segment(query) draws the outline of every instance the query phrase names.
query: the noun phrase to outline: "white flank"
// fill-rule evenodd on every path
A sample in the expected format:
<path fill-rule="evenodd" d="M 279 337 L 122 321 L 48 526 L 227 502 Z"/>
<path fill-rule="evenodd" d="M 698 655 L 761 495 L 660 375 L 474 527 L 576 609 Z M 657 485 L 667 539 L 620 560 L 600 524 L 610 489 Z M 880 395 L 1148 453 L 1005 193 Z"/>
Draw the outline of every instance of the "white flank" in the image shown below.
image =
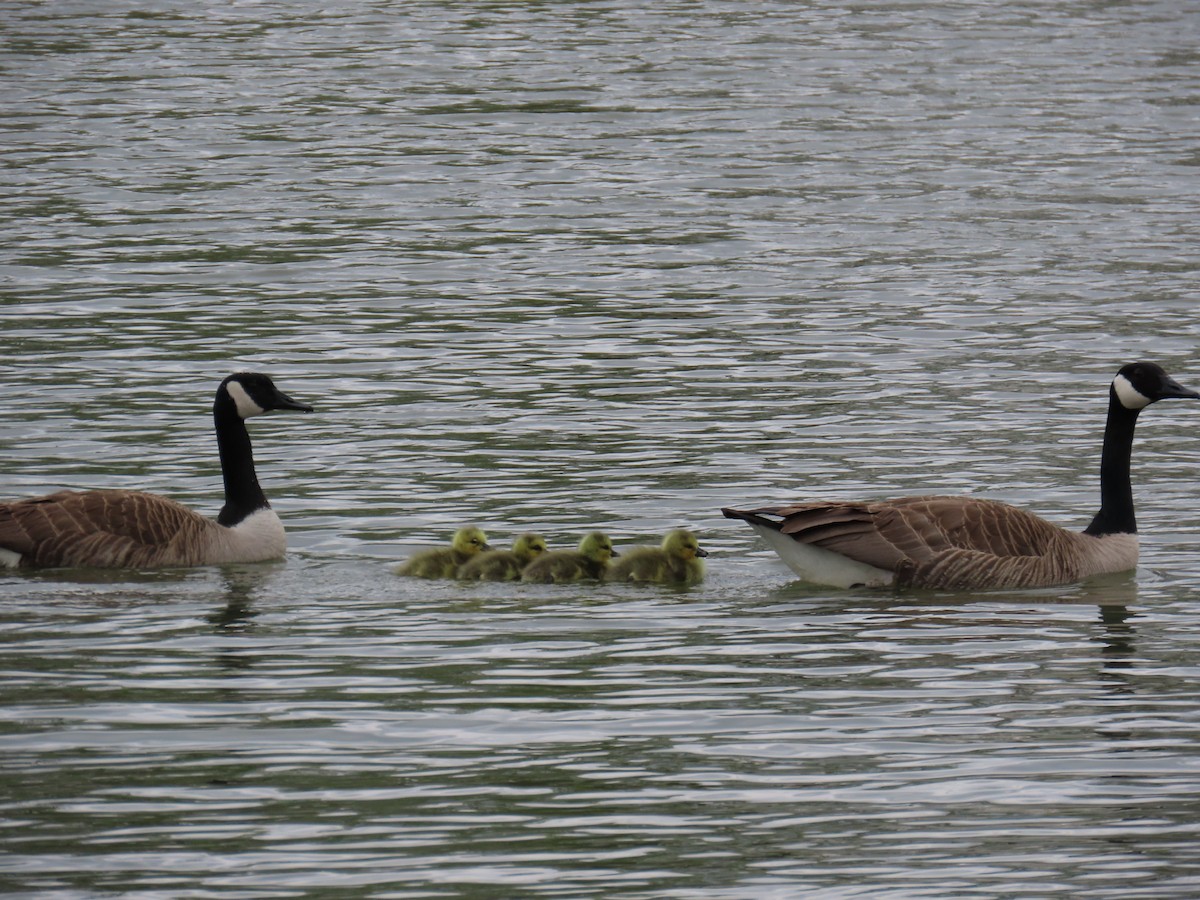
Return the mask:
<path fill-rule="evenodd" d="M 1119 400 L 1124 407 L 1131 410 L 1140 410 L 1149 405 L 1152 401 L 1137 390 L 1129 380 L 1123 375 L 1118 375 L 1112 383 Z"/>
<path fill-rule="evenodd" d="M 225 389 L 234 401 L 239 416 L 244 419 L 264 413 L 265 409 L 258 405 L 249 395 L 241 383 L 235 380 L 231 380 L 226 383 Z"/>
<path fill-rule="evenodd" d="M 5 548 L 0 548 L 0 568 L 15 568 L 19 566 L 21 558 L 21 554 Z"/>
<path fill-rule="evenodd" d="M 815 584 L 844 588 L 863 586 L 868 587 L 884 587 L 892 585 L 894 581 L 893 573 L 846 557 L 822 548 L 802 543 L 774 529 L 753 523 L 748 523 L 768 542 L 783 561 L 801 580 Z"/>
<path fill-rule="evenodd" d="M 211 564 L 256 562 L 280 559 L 284 556 L 286 549 L 286 539 L 283 525 L 274 511 L 268 508 L 258 510 L 233 527 L 221 528 L 214 541 L 213 555 L 206 561 Z"/>

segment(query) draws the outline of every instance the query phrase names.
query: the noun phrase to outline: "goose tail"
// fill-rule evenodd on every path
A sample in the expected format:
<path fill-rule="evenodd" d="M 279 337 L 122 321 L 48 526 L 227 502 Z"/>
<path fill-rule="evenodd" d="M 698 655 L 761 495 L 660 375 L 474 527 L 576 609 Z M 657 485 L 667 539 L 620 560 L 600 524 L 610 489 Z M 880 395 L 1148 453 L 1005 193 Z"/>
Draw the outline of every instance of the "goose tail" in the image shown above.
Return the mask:
<path fill-rule="evenodd" d="M 781 523 L 764 517 L 761 513 L 769 513 L 774 512 L 774 508 L 764 508 L 753 510 L 739 510 L 731 508 L 722 508 L 721 512 L 726 518 L 742 520 L 753 525 L 764 527 L 776 531 L 781 531 Z"/>

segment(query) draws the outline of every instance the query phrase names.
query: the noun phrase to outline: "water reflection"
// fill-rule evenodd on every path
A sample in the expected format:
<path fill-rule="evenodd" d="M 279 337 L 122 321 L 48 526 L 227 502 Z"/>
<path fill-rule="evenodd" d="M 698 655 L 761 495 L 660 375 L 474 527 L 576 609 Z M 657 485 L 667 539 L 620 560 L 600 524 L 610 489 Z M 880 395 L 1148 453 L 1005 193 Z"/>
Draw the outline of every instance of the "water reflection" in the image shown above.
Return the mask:
<path fill-rule="evenodd" d="M 239 366 L 270 371 L 332 411 L 257 444 L 261 473 L 297 551 L 281 566 L 146 575 L 0 575 L 0 777 L 5 789 L 0 891 L 284 897 L 325 887 L 399 896 L 439 894 L 662 897 L 1066 895 L 1093 900 L 1167 896 L 1195 878 L 1195 438 L 1188 413 L 1164 409 L 1139 435 L 1136 455 L 1155 455 L 1138 520 L 1175 541 L 1146 553 L 1172 577 L 1000 594 L 837 595 L 793 584 L 715 510 L 754 497 L 980 492 L 1083 526 L 1092 512 L 1103 394 L 1114 367 L 1130 359 L 1190 360 L 1200 339 L 1195 313 L 1195 6 L 1181 3 L 554 4 L 340 3 L 311 16 L 274 2 L 173 7 L 151 0 L 129 13 L 101 4 L 9 4 L 5 102 L 6 224 L 0 303 L 0 494 L 30 495 L 54 485 L 139 486 L 210 510 L 217 480 L 208 415 L 177 416 L 177 402 Z M 718 549 L 705 584 L 686 592 L 409 585 L 388 575 L 386 563 L 476 517 L 501 530 L 575 535 L 599 526 L 630 542 L 685 521 L 711 530 Z"/>
<path fill-rule="evenodd" d="M 1105 670 L 1112 671 L 1123 670 L 1128 671 L 1134 669 L 1134 660 L 1136 629 L 1130 620 L 1137 616 L 1124 606 L 1107 605 L 1099 607 L 1100 619 L 1104 629 L 1097 639 L 1102 645 L 1101 651 Z"/>
<path fill-rule="evenodd" d="M 904 610 L 913 607 L 956 607 L 976 603 L 1029 606 L 1047 605 L 1098 606 L 1103 614 L 1104 607 L 1124 608 L 1137 603 L 1138 587 L 1136 572 L 1124 572 L 1094 578 L 1083 582 L 1045 588 L 1010 590 L 989 590 L 965 592 L 921 589 L 879 590 L 866 589 L 832 590 L 797 580 L 788 581 L 770 591 L 770 597 L 795 599 L 810 597 L 818 610 L 831 611 L 860 608 Z"/>
<path fill-rule="evenodd" d="M 258 613 L 255 607 L 255 600 L 268 589 L 271 583 L 283 569 L 283 564 L 268 563 L 239 566 L 224 566 L 219 569 L 219 580 L 223 588 L 224 605 L 212 612 L 206 617 L 216 634 L 224 636 L 236 635 L 251 636 L 255 630 L 255 619 Z M 226 672 L 245 672 L 255 665 L 256 654 L 241 646 L 235 647 L 222 643 L 215 657 L 217 664 Z"/>
<path fill-rule="evenodd" d="M 208 620 L 215 626 L 217 631 L 225 633 L 246 631 L 252 628 L 254 615 L 253 600 L 282 568 L 282 564 L 256 564 L 244 566 L 224 566 L 219 569 L 219 577 L 224 587 L 225 605 L 208 616 Z"/>

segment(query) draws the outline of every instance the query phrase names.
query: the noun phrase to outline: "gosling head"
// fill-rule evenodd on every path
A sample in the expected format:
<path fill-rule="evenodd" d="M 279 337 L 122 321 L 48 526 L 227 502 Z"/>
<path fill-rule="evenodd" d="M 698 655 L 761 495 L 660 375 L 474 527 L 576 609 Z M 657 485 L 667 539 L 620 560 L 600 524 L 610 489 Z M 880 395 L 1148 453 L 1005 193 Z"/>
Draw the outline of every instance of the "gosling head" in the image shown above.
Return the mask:
<path fill-rule="evenodd" d="M 547 551 L 547 544 L 543 536 L 539 534 L 527 532 L 520 535 L 513 541 L 512 550 L 517 557 L 524 559 L 532 559 Z"/>
<path fill-rule="evenodd" d="M 581 541 L 578 550 L 585 557 L 596 562 L 607 563 L 610 559 L 619 555 L 614 549 L 610 538 L 602 532 L 597 531 L 586 534 Z"/>
<path fill-rule="evenodd" d="M 698 540 L 693 533 L 685 529 L 677 529 L 670 532 L 664 537 L 661 547 L 667 554 L 686 560 L 708 557 L 708 553 L 700 547 Z"/>
<path fill-rule="evenodd" d="M 1140 362 L 1127 365 L 1121 368 L 1112 383 L 1111 392 L 1124 408 L 1133 411 L 1138 411 L 1161 399 L 1176 398 L 1200 399 L 1200 393 L 1185 388 L 1180 385 L 1157 364 L 1150 362 Z"/>
<path fill-rule="evenodd" d="M 487 542 L 487 536 L 482 530 L 475 526 L 465 526 L 456 531 L 452 539 L 452 546 L 454 550 L 469 556 L 492 549 Z"/>
<path fill-rule="evenodd" d="M 288 410 L 312 412 L 312 407 L 294 400 L 277 389 L 271 379 L 264 374 L 249 372 L 241 372 L 229 376 L 223 380 L 218 389 L 214 405 L 215 411 L 225 404 L 231 404 L 239 417 L 245 419 L 274 410 Z"/>

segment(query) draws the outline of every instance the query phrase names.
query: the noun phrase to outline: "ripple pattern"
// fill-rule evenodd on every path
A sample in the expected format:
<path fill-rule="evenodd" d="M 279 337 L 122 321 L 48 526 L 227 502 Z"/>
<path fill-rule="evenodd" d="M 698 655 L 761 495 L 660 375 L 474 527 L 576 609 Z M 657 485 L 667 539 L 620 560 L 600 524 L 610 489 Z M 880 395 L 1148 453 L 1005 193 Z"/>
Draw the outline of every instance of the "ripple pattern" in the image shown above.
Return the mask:
<path fill-rule="evenodd" d="M 888 898 L 980 897 L 1173 898 L 1197 894 L 1197 784 L 1195 410 L 1167 403 L 1143 417 L 1135 460 L 1144 557 L 1136 578 L 1005 596 L 831 594 L 799 586 L 749 532 L 719 518 L 721 505 L 801 498 L 968 491 L 1020 503 L 1064 524 L 1091 519 L 1105 387 L 1119 364 L 1146 356 L 1196 383 L 1197 13 L 1176 3 L 694 3 L 478 4 L 345 2 L 323 10 L 275 1 L 235 4 L 11 4 L 4 14 L 0 280 L 0 496 L 32 495 L 60 487 L 145 487 L 215 514 L 220 482 L 207 408 L 218 380 L 239 367 L 265 370 L 317 414 L 252 423 L 259 473 L 294 547 L 283 565 L 194 572 L 0 574 L 0 885 L 10 896 L 292 897 L 335 892 L 371 897 Z M 598 526 L 625 547 L 687 524 L 713 553 L 706 583 L 684 591 L 407 583 L 388 566 L 468 520 L 484 524 L 497 544 L 530 527 L 564 547 Z"/>

